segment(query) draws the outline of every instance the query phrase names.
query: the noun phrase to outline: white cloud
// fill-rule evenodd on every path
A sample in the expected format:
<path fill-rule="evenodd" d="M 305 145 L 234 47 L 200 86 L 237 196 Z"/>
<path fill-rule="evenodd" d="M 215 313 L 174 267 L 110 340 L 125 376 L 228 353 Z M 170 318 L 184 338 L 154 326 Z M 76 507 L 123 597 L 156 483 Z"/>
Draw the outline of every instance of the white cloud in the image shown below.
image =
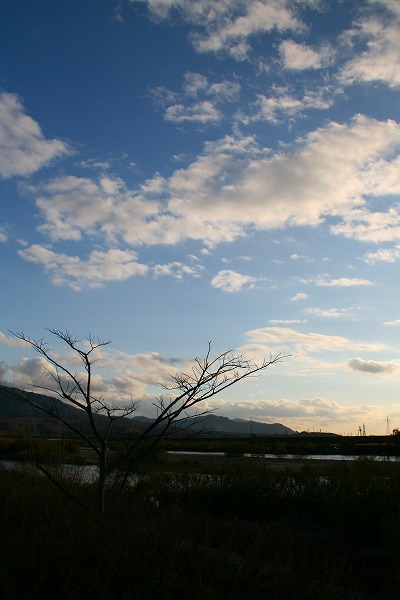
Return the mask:
<path fill-rule="evenodd" d="M 208 145 L 207 152 L 186 168 L 175 171 L 167 182 L 170 193 L 169 208 L 180 219 L 184 219 L 190 225 L 188 231 L 203 231 L 203 238 L 215 243 L 237 237 L 251 225 L 260 230 L 281 227 L 285 225 L 318 225 L 326 215 L 346 217 L 353 207 L 362 205 L 364 201 L 362 194 L 371 192 L 365 182 L 371 168 L 385 154 L 391 153 L 394 144 L 400 145 L 400 126 L 390 121 L 383 123 L 359 115 L 349 126 L 332 123 L 327 127 L 313 132 L 300 142 L 297 152 L 277 154 L 257 160 L 245 160 L 243 156 L 229 153 L 216 146 Z"/>
<path fill-rule="evenodd" d="M 361 342 L 354 342 L 342 336 L 333 336 L 317 333 L 302 333 L 290 328 L 278 327 L 267 327 L 252 330 L 246 333 L 249 340 L 249 344 L 259 344 L 262 346 L 269 347 L 278 352 L 287 350 L 294 354 L 301 352 L 310 353 L 317 353 L 323 351 L 335 352 L 352 351 L 380 351 L 385 349 L 384 344 Z M 263 355 L 265 356 L 269 354 L 264 350 Z"/>
<path fill-rule="evenodd" d="M 365 204 L 363 194 L 374 196 L 385 190 L 381 175 L 371 182 L 383 160 L 388 166 L 394 149 L 400 145 L 400 126 L 392 121 L 382 122 L 359 115 L 349 125 L 332 123 L 298 140 L 293 149 L 272 154 L 268 148 L 259 147 L 254 138 L 229 136 L 206 144 L 204 152 L 185 168 L 176 169 L 168 179 L 158 174 L 144 182 L 138 191 L 130 191 L 121 179 L 104 175 L 97 180 L 70 176 L 57 177 L 40 186 L 25 188 L 36 195 L 36 204 L 45 220 L 37 229 L 54 240 L 81 240 L 84 236 L 116 245 L 123 241 L 124 245 L 157 244 L 175 244 L 186 239 L 200 240 L 209 250 L 222 242 L 230 242 L 255 230 L 269 230 L 286 226 L 303 226 L 320 224 L 326 216 L 334 216 L 338 219 L 351 219 L 352 212 Z M 329 281 L 320 280 L 317 285 L 372 285 L 367 280 L 341 279 Z M 72 263 L 78 259 L 72 257 L 64 257 Z"/>
<path fill-rule="evenodd" d="M 181 93 L 173 92 L 165 88 L 153 88 L 151 92 L 155 104 L 160 106 L 165 109 L 164 118 L 167 121 L 179 124 L 188 123 L 194 123 L 207 124 L 218 123 L 224 116 L 217 106 L 224 102 L 232 102 L 237 100 L 240 90 L 240 84 L 236 82 L 231 82 L 226 80 L 210 83 L 206 76 L 195 72 L 185 72 L 184 79 Z"/>
<path fill-rule="evenodd" d="M 166 276 L 171 276 L 175 278 L 180 280 L 187 276 L 195 278 L 203 277 L 202 276 L 205 270 L 203 266 L 199 265 L 186 265 L 180 262 L 176 262 L 168 263 L 163 265 L 159 264 L 151 268 L 155 277 Z"/>
<path fill-rule="evenodd" d="M 241 274 L 231 270 L 222 270 L 217 273 L 211 281 L 211 285 L 216 288 L 221 289 L 223 292 L 234 293 L 241 291 L 243 288 L 250 289 L 254 287 L 254 283 L 259 279 L 246 275 Z"/>
<path fill-rule="evenodd" d="M 63 176 L 55 178 L 40 186 L 27 188 L 33 194 L 37 195 L 36 203 L 46 222 L 37 228 L 53 240 L 81 240 L 83 235 L 94 236 L 100 234 L 110 241 L 122 236 L 129 243 L 148 243 L 152 235 L 151 230 L 154 225 L 146 222 L 157 215 L 160 209 L 159 204 L 151 199 L 153 195 L 159 193 L 165 184 L 164 180 L 157 177 L 142 186 L 146 196 L 146 200 L 140 194 L 135 195 L 128 191 L 122 180 L 104 175 L 97 180 L 72 176 Z"/>
<path fill-rule="evenodd" d="M 239 417 L 256 421 L 270 423 L 279 422 L 297 431 L 319 431 L 356 434 L 359 423 L 367 423 L 368 430 L 378 431 L 384 428 L 389 408 L 378 405 L 370 406 L 364 404 L 344 405 L 329 398 L 322 397 L 308 398 L 303 397 L 299 399 L 259 400 L 250 399 L 245 402 L 232 402 L 220 400 L 216 402 L 210 402 L 208 407 L 215 409 L 217 413 L 232 418 Z M 395 413 L 398 417 L 398 407 Z"/>
<path fill-rule="evenodd" d="M 335 279 L 327 279 L 321 277 L 316 280 L 316 285 L 319 287 L 343 287 L 366 286 L 374 285 L 370 280 L 355 278 L 348 278 L 344 277 Z"/>
<path fill-rule="evenodd" d="M 355 239 L 362 241 L 370 241 L 375 243 L 400 240 L 400 209 L 396 206 L 392 206 L 388 208 L 387 212 L 377 211 L 372 212 L 365 208 L 356 208 L 349 212 L 342 222 L 331 227 L 332 233 Z M 381 194 L 385 196 L 385 190 L 382 185 Z M 400 176 L 397 174 L 399 180 L 398 189 L 400 189 Z"/>
<path fill-rule="evenodd" d="M 342 40 L 352 48 L 356 45 L 361 45 L 364 49 L 346 63 L 339 77 L 340 81 L 346 84 L 358 82 L 367 82 L 380 81 L 385 83 L 392 88 L 398 88 L 400 84 L 400 15 L 399 6 L 396 1 L 370 0 L 370 6 L 384 6 L 392 14 L 386 15 L 382 12 L 361 19 L 348 31 L 343 35 Z"/>
<path fill-rule="evenodd" d="M 400 372 L 400 362 L 390 362 L 385 362 L 369 360 L 365 360 L 361 358 L 354 358 L 349 360 L 347 364 L 349 369 L 353 371 L 357 371 L 377 375 L 387 375 Z"/>
<path fill-rule="evenodd" d="M 349 311 L 349 309 L 339 309 L 335 308 L 327 309 L 313 308 L 309 308 L 304 311 L 308 314 L 325 318 L 339 318 L 345 316 Z"/>
<path fill-rule="evenodd" d="M 222 117 L 222 113 L 216 108 L 212 102 L 208 101 L 202 101 L 194 104 L 190 106 L 186 106 L 182 104 L 178 104 L 170 106 L 165 110 L 165 120 L 176 123 L 193 122 L 198 122 L 203 124 L 220 121 Z"/>
<path fill-rule="evenodd" d="M 374 252 L 369 252 L 365 254 L 363 258 L 364 258 L 365 262 L 373 264 L 376 262 L 382 262 L 393 263 L 400 259 L 400 244 L 398 244 L 393 248 L 381 248 Z"/>
<path fill-rule="evenodd" d="M 294 12 L 291 3 L 285 0 L 269 0 L 267 4 L 261 0 L 221 0 L 214 2 L 199 0 L 131 0 L 132 1 L 145 1 L 153 15 L 160 19 L 165 19 L 176 11 L 191 24 L 203 28 L 204 33 L 192 35 L 192 41 L 197 51 L 202 52 L 228 52 L 235 60 L 242 60 L 246 58 L 249 47 L 249 38 L 254 35 L 273 30 L 284 31 L 290 30 L 299 31 L 303 29 L 303 24 L 299 21 Z"/>
<path fill-rule="evenodd" d="M 308 294 L 301 292 L 297 293 L 290 299 L 293 301 L 295 301 L 304 300 L 308 298 Z"/>
<path fill-rule="evenodd" d="M 14 347 L 26 347 L 26 343 L 23 341 L 13 336 L 9 336 L 5 335 L 1 330 L 0 333 L 0 344 L 2 345 Z"/>
<path fill-rule="evenodd" d="M 384 325 L 389 326 L 395 326 L 400 325 L 400 319 L 398 319 L 391 321 L 387 321 L 383 323 Z"/>
<path fill-rule="evenodd" d="M 280 46 L 280 51 L 282 58 L 283 65 L 285 69 L 298 71 L 308 69 L 320 69 L 327 66 L 332 63 L 334 56 L 334 50 L 328 45 L 323 46 L 317 50 L 303 44 L 299 44 L 292 40 L 288 39 L 283 41 Z"/>
<path fill-rule="evenodd" d="M 55 158 L 68 154 L 70 150 L 65 143 L 57 139 L 47 140 L 44 136 L 37 122 L 26 114 L 21 100 L 17 95 L 9 93 L 0 93 L 0 177 L 5 179 L 15 176 L 27 176 L 37 171 Z"/>
<path fill-rule="evenodd" d="M 306 90 L 301 98 L 293 95 L 285 88 L 274 86 L 272 90 L 273 95 L 267 96 L 261 94 L 257 94 L 256 111 L 254 116 L 241 116 L 240 119 L 245 123 L 252 121 L 264 120 L 273 124 L 277 125 L 284 119 L 292 119 L 304 116 L 304 112 L 311 109 L 320 110 L 325 110 L 332 106 L 335 96 L 341 90 L 333 89 L 327 85 L 326 87 L 313 90 Z"/>
<path fill-rule="evenodd" d="M 155 352 L 139 354 L 129 354 L 119 351 L 107 346 L 96 350 L 93 358 L 96 363 L 96 372 L 92 376 L 92 390 L 107 401 L 121 403 L 128 402 L 132 399 L 145 401 L 140 405 L 141 413 L 146 412 L 154 415 L 154 409 L 151 404 L 154 399 L 156 390 L 160 390 L 160 385 L 166 385 L 171 382 L 171 378 L 176 372 L 189 371 L 193 361 L 177 358 L 165 358 Z M 51 373 L 55 374 L 54 367 L 43 357 L 28 358 L 22 357 L 17 365 L 8 365 L 0 363 L 0 372 L 4 381 L 8 385 L 14 385 L 30 389 L 34 386 L 41 386 L 52 390 L 56 389 Z M 79 371 L 82 365 L 77 355 L 64 347 L 60 346 L 54 349 L 54 355 L 60 363 L 79 375 Z M 26 348 L 26 343 L 16 340 Z"/>
<path fill-rule="evenodd" d="M 87 260 L 83 260 L 76 256 L 68 256 L 39 245 L 33 245 L 17 252 L 25 260 L 42 265 L 46 271 L 50 273 L 54 285 L 67 285 L 78 291 L 86 287 L 93 288 L 100 287 L 105 283 L 111 281 L 121 281 L 137 275 L 145 275 L 148 269 L 146 265 L 138 263 L 136 252 L 113 249 L 106 251 L 92 251 Z"/>
<path fill-rule="evenodd" d="M 268 321 L 271 325 L 290 324 L 294 324 L 305 323 L 306 321 L 298 319 L 272 319 Z"/>

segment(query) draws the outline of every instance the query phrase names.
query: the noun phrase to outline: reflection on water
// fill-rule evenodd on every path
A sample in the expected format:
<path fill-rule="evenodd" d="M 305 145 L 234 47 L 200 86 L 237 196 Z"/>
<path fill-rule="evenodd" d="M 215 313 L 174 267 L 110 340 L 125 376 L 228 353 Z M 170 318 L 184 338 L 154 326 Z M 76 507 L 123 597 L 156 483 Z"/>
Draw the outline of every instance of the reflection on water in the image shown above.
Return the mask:
<path fill-rule="evenodd" d="M 311 455 L 305 454 L 259 454 L 245 453 L 236 455 L 251 458 L 256 458 L 275 459 L 282 460 L 286 459 L 297 460 L 301 459 L 312 460 L 325 460 L 342 461 L 346 460 L 348 461 L 364 459 L 380 461 L 386 461 L 395 462 L 400 460 L 400 457 L 396 456 L 355 455 L 341 455 L 337 454 L 335 455 L 315 454 Z M 168 454 L 187 456 L 225 456 L 228 454 L 223 452 L 172 451 L 167 451 Z"/>
<path fill-rule="evenodd" d="M 98 472 L 98 467 L 94 465 L 83 465 L 61 464 L 63 465 L 50 466 L 46 466 L 52 474 L 57 474 L 62 477 L 66 477 L 70 479 L 76 479 L 84 483 L 91 483 L 96 480 Z M 37 469 L 33 463 L 26 463 L 18 461 L 8 460 L 0 460 L 0 468 L 8 470 L 19 470 L 25 472 L 29 472 L 29 471 L 43 474 Z"/>
<path fill-rule="evenodd" d="M 254 458 L 283 460 L 287 459 L 292 460 L 321 460 L 342 461 L 369 460 L 393 462 L 400 461 L 400 457 L 394 456 L 334 455 L 326 455 L 320 454 L 310 455 L 288 454 L 283 455 L 269 454 L 256 454 L 246 453 L 239 456 Z M 90 484 L 96 481 L 98 476 L 98 467 L 95 465 L 81 465 L 64 464 L 49 467 L 45 467 L 55 476 L 63 477 L 75 480 L 81 483 Z M 35 466 L 33 463 L 27 463 L 11 460 L 0 460 L 0 469 L 20 470 L 24 472 L 34 472 L 43 475 Z M 209 452 L 167 451 L 167 454 L 186 456 L 225 456 L 227 453 L 219 452 Z M 136 475 L 131 475 L 128 482 L 132 485 L 136 485 L 140 478 Z"/>
<path fill-rule="evenodd" d="M 95 465 L 84 465 L 63 464 L 51 466 L 46 465 L 46 469 L 48 469 L 52 476 L 60 478 L 67 478 L 82 484 L 91 484 L 97 481 L 98 475 L 98 467 Z M 23 472 L 30 472 L 44 476 L 46 476 L 32 463 L 25 463 L 20 461 L 8 460 L 0 460 L 0 469 L 13 470 L 19 470 Z M 128 479 L 128 483 L 134 487 L 139 482 L 140 478 L 138 475 L 132 474 Z M 113 483 L 113 478 L 112 475 L 109 479 L 109 483 Z"/>

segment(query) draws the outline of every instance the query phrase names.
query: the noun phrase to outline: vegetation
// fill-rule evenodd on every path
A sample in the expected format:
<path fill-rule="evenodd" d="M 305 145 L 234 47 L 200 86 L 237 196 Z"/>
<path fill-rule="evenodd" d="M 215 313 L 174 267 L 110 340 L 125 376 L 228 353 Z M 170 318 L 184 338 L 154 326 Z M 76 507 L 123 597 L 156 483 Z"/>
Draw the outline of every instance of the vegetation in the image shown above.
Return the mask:
<path fill-rule="evenodd" d="M 363 460 L 326 466 L 305 465 L 298 472 L 292 469 L 276 470 L 265 461 L 238 458 L 222 460 L 212 465 L 202 464 L 206 474 L 200 474 L 196 466 L 189 471 L 176 461 L 155 465 L 122 492 L 109 486 L 105 514 L 88 513 L 59 493 L 46 478 L 25 470 L 0 471 L 0 595 L 3 599 L 49 597 L 65 600 L 180 599 L 247 599 L 304 600 L 315 597 L 321 600 L 374 599 L 397 600 L 400 577 L 400 464 Z M 74 479 L 65 479 L 64 484 L 84 505 L 91 494 L 91 484 L 78 474 Z"/>
<path fill-rule="evenodd" d="M 281 354 L 257 364 L 248 360 L 242 355 L 226 351 L 212 358 L 210 344 L 205 359 L 196 359 L 189 373 L 178 372 L 170 377 L 170 385 L 163 386 L 167 393 L 158 397 L 154 403 L 158 415 L 149 425 L 138 431 L 129 419 L 138 408 L 139 403 L 132 401 L 125 405 L 107 402 L 103 397 L 94 393 L 93 370 L 96 354 L 110 343 L 89 335 L 84 342 L 78 339 L 69 332 L 56 329 L 48 329 L 49 333 L 65 344 L 81 367 L 80 371 L 61 362 L 59 355 L 51 351 L 44 339 L 29 338 L 23 333 L 12 333 L 16 338 L 26 343 L 45 359 L 50 386 L 33 386 L 57 395 L 63 400 L 62 404 L 51 400 L 46 404 L 38 403 L 30 393 L 11 389 L 9 394 L 57 421 L 76 436 L 94 452 L 98 469 L 96 488 L 96 504 L 98 512 L 103 513 L 105 509 L 105 490 L 108 479 L 118 477 L 121 491 L 125 488 L 136 463 L 163 439 L 173 434 L 191 435 L 187 424 L 193 416 L 202 417 L 210 411 L 198 412 L 198 405 L 246 378 L 253 375 L 282 360 Z M 43 464 L 36 460 L 35 464 L 58 488 L 74 498 Z M 71 419 L 69 410 L 72 405 L 86 416 L 86 427 L 81 426 Z M 110 448 L 118 445 L 118 452 L 110 453 Z"/>

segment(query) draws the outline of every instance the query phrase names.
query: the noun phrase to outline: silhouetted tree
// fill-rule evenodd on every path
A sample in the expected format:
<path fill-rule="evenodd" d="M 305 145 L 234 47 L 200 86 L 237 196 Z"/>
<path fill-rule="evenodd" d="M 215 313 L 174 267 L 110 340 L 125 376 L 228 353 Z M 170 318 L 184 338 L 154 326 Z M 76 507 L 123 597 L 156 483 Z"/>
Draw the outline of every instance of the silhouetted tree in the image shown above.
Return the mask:
<path fill-rule="evenodd" d="M 83 367 L 83 371 L 74 371 L 61 362 L 60 358 L 50 350 L 43 338 L 37 340 L 29 338 L 23 333 L 12 332 L 14 336 L 28 344 L 50 364 L 47 370 L 55 385 L 49 386 L 32 386 L 58 395 L 63 401 L 86 413 L 88 428 L 83 428 L 72 421 L 60 407 L 60 403 L 44 405 L 36 402 L 33 395 L 22 391 L 13 391 L 13 395 L 60 422 L 92 449 L 97 458 L 98 473 L 97 486 L 97 510 L 104 513 L 106 481 L 118 469 L 121 473 L 120 488 L 124 489 L 138 456 L 138 448 L 143 447 L 143 442 L 147 440 L 146 453 L 163 438 L 179 432 L 188 433 L 189 419 L 194 416 L 205 417 L 210 411 L 206 410 L 199 412 L 196 406 L 246 378 L 286 358 L 280 354 L 265 360 L 260 364 L 247 360 L 244 355 L 226 351 L 212 358 L 210 343 L 205 358 L 195 360 L 190 373 L 181 372 L 171 376 L 169 385 L 162 386 L 169 392 L 167 396 L 160 395 L 154 403 L 158 414 L 149 425 L 140 431 L 132 432 L 132 427 L 127 428 L 127 420 L 138 408 L 140 402 L 134 401 L 127 404 L 109 403 L 93 392 L 93 366 L 95 362 L 95 352 L 111 343 L 89 335 L 84 343 L 69 332 L 56 329 L 46 329 L 53 335 L 69 346 Z M 117 442 L 123 450 L 113 462 L 108 461 L 108 449 Z M 62 490 L 62 485 L 43 464 L 37 464 L 38 468 Z"/>

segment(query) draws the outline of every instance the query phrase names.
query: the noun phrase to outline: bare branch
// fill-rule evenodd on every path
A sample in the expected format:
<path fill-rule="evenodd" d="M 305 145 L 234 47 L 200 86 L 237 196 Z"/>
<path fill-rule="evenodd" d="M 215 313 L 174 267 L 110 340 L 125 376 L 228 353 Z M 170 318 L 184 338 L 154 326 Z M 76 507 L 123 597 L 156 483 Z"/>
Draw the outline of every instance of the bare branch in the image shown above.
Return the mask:
<path fill-rule="evenodd" d="M 29 345 L 53 367 L 46 369 L 55 387 L 37 387 L 56 394 L 62 401 L 84 411 L 88 421 L 89 433 L 85 433 L 81 428 L 77 426 L 57 407 L 44 407 L 30 400 L 30 404 L 66 426 L 94 450 L 98 459 L 99 474 L 98 479 L 98 510 L 103 513 L 106 478 L 117 468 L 124 467 L 121 487 L 125 487 L 135 462 L 152 450 L 160 440 L 180 435 L 187 436 L 198 435 L 199 431 L 194 432 L 190 429 L 193 418 L 204 419 L 204 429 L 206 426 L 206 418 L 212 411 L 205 409 L 198 412 L 198 405 L 227 389 L 245 378 L 254 376 L 268 367 L 284 360 L 286 356 L 279 354 L 263 361 L 259 364 L 246 358 L 243 354 L 236 354 L 230 350 L 218 354 L 215 358 L 211 358 L 211 343 L 209 343 L 205 357 L 201 359 L 196 358 L 189 372 L 179 372 L 171 376 L 169 385 L 161 386 L 168 391 L 167 396 L 160 395 L 154 402 L 157 414 L 154 420 L 140 432 L 125 436 L 129 426 L 124 419 L 131 416 L 138 408 L 138 401 L 124 406 L 107 402 L 101 397 L 97 397 L 92 394 L 92 372 L 95 361 L 95 351 L 109 344 L 90 334 L 82 342 L 67 330 L 47 329 L 47 331 L 63 342 L 78 356 L 83 368 L 83 373 L 75 372 L 60 362 L 59 358 L 51 352 L 43 338 L 35 340 L 28 337 L 22 332 L 12 334 Z M 116 440 L 125 445 L 125 452 L 111 465 L 107 465 L 107 451 L 111 443 Z M 143 447 L 145 440 L 151 441 Z M 44 472 L 44 467 L 39 467 Z"/>

